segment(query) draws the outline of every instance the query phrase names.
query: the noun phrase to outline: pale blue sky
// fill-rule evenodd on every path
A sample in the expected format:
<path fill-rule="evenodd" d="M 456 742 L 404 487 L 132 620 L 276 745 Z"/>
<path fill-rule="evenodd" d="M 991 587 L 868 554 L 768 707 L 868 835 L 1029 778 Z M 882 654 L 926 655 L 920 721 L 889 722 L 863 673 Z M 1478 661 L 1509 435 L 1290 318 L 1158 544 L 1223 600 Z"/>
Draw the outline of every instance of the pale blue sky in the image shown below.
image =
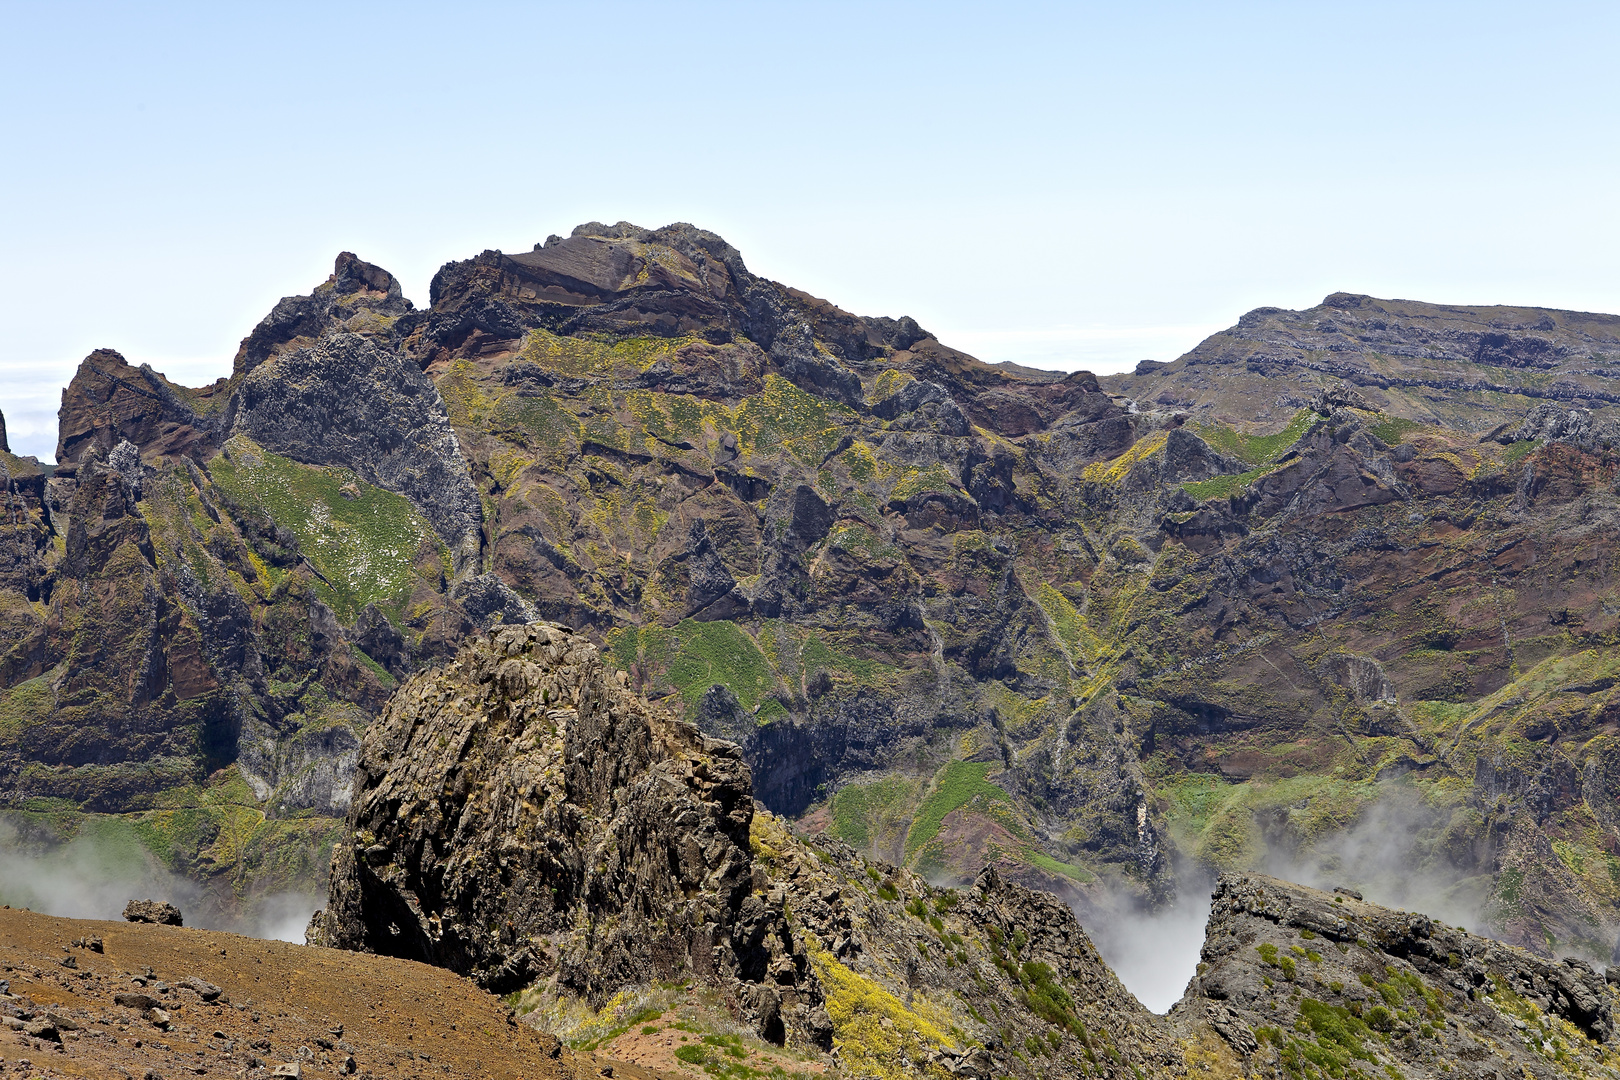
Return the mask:
<path fill-rule="evenodd" d="M 309 291 L 343 248 L 390 268 L 420 305 L 438 265 L 492 247 L 516 252 L 584 220 L 690 221 L 725 235 L 757 271 L 868 314 L 907 315 L 981 358 L 1106 371 L 1176 355 L 1255 305 L 1309 306 L 1334 289 L 1444 301 L 1620 311 L 1616 46 L 1620 16 L 1611 4 L 596 4 L 1 4 L 0 67 L 0 399 L 16 451 L 50 455 L 60 388 L 89 349 L 108 345 L 194 385 L 226 373 L 237 343 L 283 294 Z"/>

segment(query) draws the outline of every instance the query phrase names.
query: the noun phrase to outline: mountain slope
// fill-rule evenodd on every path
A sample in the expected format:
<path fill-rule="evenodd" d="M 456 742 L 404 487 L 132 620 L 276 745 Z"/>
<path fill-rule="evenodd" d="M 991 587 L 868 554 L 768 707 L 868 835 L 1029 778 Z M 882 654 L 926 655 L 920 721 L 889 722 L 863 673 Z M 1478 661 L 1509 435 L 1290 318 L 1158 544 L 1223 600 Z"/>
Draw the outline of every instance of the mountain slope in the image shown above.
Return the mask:
<path fill-rule="evenodd" d="M 1606 957 L 1620 927 L 1613 737 L 1615 454 L 1605 404 L 1609 316 L 1449 308 L 1341 297 L 1314 313 L 1257 313 L 1170 366 L 1123 377 L 1034 378 L 951 351 L 909 319 L 862 318 L 753 274 L 721 238 L 686 225 L 654 230 L 590 224 L 520 255 L 487 252 L 439 271 L 427 310 L 413 309 L 389 274 L 346 253 L 310 296 L 285 299 L 244 341 L 229 379 L 191 391 L 103 350 L 87 360 L 65 395 L 57 469 L 16 460 L 11 470 L 0 762 L 9 825 L 34 849 L 95 833 L 206 884 L 218 918 L 240 914 L 267 888 L 320 879 L 348 805 L 364 733 L 402 679 L 449 659 L 474 629 L 546 618 L 588 636 L 645 696 L 741 747 L 758 796 L 772 811 L 941 883 L 968 884 L 988 863 L 1003 877 L 1058 892 L 1095 922 L 1116 906 L 1166 904 L 1220 872 L 1282 866 L 1298 878 L 1357 882 L 1394 901 L 1416 880 L 1438 881 L 1440 911 L 1537 951 Z M 1509 389 L 1471 390 L 1487 368 Z"/>
<path fill-rule="evenodd" d="M 515 999 L 527 1017 L 607 1054 L 637 1054 L 676 1008 L 676 1030 L 705 1031 L 691 1003 L 710 995 L 709 1028 L 733 1023 L 811 1064 L 859 1077 L 1255 1074 L 1423 1076 L 1437 1070 L 1492 1077 L 1502 1068 L 1530 1075 L 1613 1075 L 1614 990 L 1583 961 L 1551 962 L 1415 915 L 1254 875 L 1224 875 L 1218 883 L 1197 975 L 1168 1017 L 1147 1013 L 1112 974 L 1066 905 L 984 871 L 969 889 L 940 889 L 905 871 L 863 860 L 839 840 L 798 838 L 751 802 L 749 776 L 734 746 L 712 740 L 627 690 L 628 674 L 608 671 L 591 645 L 560 627 L 539 623 L 474 639 L 449 666 L 411 678 L 365 741 L 350 844 L 338 850 L 330 908 L 312 921 L 312 940 L 443 963 L 495 989 L 528 987 Z M 736 1035 L 709 1034 L 675 1058 L 719 1078 L 747 1053 Z"/>
<path fill-rule="evenodd" d="M 266 1077 L 274 1066 L 298 1062 L 304 1076 L 416 1077 L 428 1072 L 456 1077 L 595 1077 L 601 1064 L 589 1055 L 560 1051 L 555 1042 L 509 1021 L 510 1010 L 451 972 L 384 958 L 329 952 L 190 928 L 54 918 L 13 909 L 0 911 L 0 961 L 10 993 L 0 992 L 0 1059 L 24 1076 L 81 1077 L 206 1074 Z M 619 1071 L 634 1080 L 651 1078 L 621 1065 Z M 152 1006 L 168 1018 L 145 1015 Z"/>
<path fill-rule="evenodd" d="M 1260 307 L 1171 363 L 1141 362 L 1134 372 L 1102 379 L 1109 390 L 1154 406 L 1187 409 L 1196 417 L 1240 424 L 1284 419 L 1309 402 L 1311 394 L 1349 382 L 1372 408 L 1397 418 L 1479 432 L 1519 419 L 1540 404 L 1555 404 L 1612 414 L 1620 400 L 1614 381 L 1620 377 L 1620 316 L 1506 306 L 1480 307 L 1447 306 L 1334 292 L 1315 308 L 1298 311 Z"/>

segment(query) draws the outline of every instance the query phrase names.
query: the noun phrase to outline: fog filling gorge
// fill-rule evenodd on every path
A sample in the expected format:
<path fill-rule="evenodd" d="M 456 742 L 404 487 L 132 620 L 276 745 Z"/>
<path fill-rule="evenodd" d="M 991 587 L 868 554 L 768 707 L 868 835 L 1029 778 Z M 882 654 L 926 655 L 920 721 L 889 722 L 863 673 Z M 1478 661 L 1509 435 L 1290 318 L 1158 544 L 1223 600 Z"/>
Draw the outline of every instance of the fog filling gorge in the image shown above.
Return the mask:
<path fill-rule="evenodd" d="M 313 886 L 256 897 L 246 917 L 212 911 L 207 892 L 197 884 L 162 867 L 144 850 L 84 835 L 62 846 L 22 850 L 15 829 L 0 821 L 0 902 L 57 916 L 118 921 L 128 900 L 148 898 L 172 902 L 185 913 L 188 925 L 301 944 L 309 917 L 326 899 Z M 1491 932 L 1483 911 L 1491 886 L 1490 875 L 1472 875 L 1429 860 L 1425 836 L 1443 828 L 1447 814 L 1428 806 L 1410 789 L 1392 788 L 1347 828 L 1322 839 L 1308 854 L 1269 848 L 1259 869 L 1274 876 L 1316 888 L 1351 887 L 1381 906 L 1420 912 L 1483 935 Z M 1157 1013 L 1167 1012 L 1182 996 L 1197 967 L 1210 912 L 1213 879 L 1193 873 L 1181 878 L 1176 904 L 1157 910 L 1135 910 L 1123 895 L 1077 916 L 1105 961 L 1143 1005 Z"/>
<path fill-rule="evenodd" d="M 1111 916 L 1077 915 L 1105 961 L 1125 986 L 1142 1004 L 1155 1013 L 1166 1013 L 1181 997 L 1195 974 L 1211 909 L 1208 882 L 1195 887 L 1187 887 L 1174 906 L 1154 912 L 1121 912 Z"/>
<path fill-rule="evenodd" d="M 125 904 L 132 899 L 151 899 L 171 902 L 184 913 L 186 925 L 302 944 L 310 915 L 324 903 L 324 897 L 312 888 L 279 892 L 252 899 L 250 914 L 238 917 L 212 911 L 207 892 L 196 883 L 159 866 L 145 851 L 83 835 L 64 845 L 37 850 L 21 849 L 15 830 L 0 821 L 0 902 L 53 916 L 120 921 Z"/>
<path fill-rule="evenodd" d="M 1471 874 L 1430 858 L 1429 838 L 1443 829 L 1450 813 L 1429 806 L 1410 788 L 1393 785 L 1350 826 L 1321 840 L 1307 853 L 1268 847 L 1258 871 L 1325 891 L 1340 885 L 1358 890 L 1366 900 L 1384 907 L 1417 912 L 1486 936 L 1493 932 L 1484 912 L 1492 885 L 1491 874 Z M 1076 914 L 1103 958 L 1140 1002 L 1155 1013 L 1165 1013 L 1179 1000 L 1196 971 L 1210 913 L 1213 880 L 1195 873 L 1181 878 L 1176 903 L 1160 910 L 1134 910 L 1123 896 L 1094 910 Z"/>

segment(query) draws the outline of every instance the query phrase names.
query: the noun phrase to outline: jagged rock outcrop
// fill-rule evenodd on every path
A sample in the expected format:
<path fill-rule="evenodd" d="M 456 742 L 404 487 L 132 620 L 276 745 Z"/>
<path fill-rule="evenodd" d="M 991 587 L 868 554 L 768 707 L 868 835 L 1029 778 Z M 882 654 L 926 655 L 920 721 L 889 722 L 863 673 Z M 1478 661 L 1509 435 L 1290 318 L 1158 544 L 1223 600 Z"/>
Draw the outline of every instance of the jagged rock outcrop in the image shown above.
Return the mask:
<path fill-rule="evenodd" d="M 693 977 L 741 995 L 762 1032 L 780 1042 L 788 1030 L 813 1041 L 824 1034 L 803 953 L 795 954 L 780 900 L 756 893 L 747 834 L 754 811 L 748 769 L 734 745 L 710 739 L 625 689 L 624 675 L 607 672 L 590 642 L 556 625 L 537 623 L 499 630 L 466 646 L 449 665 L 410 679 L 367 733 L 361 752 L 359 784 L 350 821 L 354 839 L 335 852 L 330 904 L 312 923 L 311 941 L 439 963 L 504 993 L 543 979 L 598 1004 L 623 985 Z M 800 1003 L 784 1010 L 778 984 L 793 989 Z"/>
<path fill-rule="evenodd" d="M 59 467 L 94 458 L 104 461 L 118 443 L 128 441 L 147 455 L 204 458 L 216 449 L 225 427 L 224 415 L 229 388 L 226 379 L 196 390 L 175 385 L 147 365 L 132 367 L 118 351 L 100 348 L 84 359 L 64 393 L 59 414 L 59 435 L 56 457 Z"/>
<path fill-rule="evenodd" d="M 285 349 L 251 369 L 241 378 L 234 431 L 245 434 L 265 448 L 308 464 L 346 467 L 366 481 L 405 496 L 422 512 L 451 550 L 458 568 L 477 558 L 480 542 L 481 513 L 477 493 L 436 388 L 415 364 L 384 344 L 353 332 L 327 335 L 308 347 Z"/>
<path fill-rule="evenodd" d="M 1620 442 L 1620 417 L 1611 412 L 1597 419 L 1590 409 L 1543 403 L 1538 405 L 1521 422 L 1504 424 L 1485 437 L 1505 445 L 1527 441 L 1562 442 L 1593 450 Z"/>
<path fill-rule="evenodd" d="M 1365 904 L 1351 891 L 1323 892 L 1260 875 L 1225 875 L 1218 882 L 1197 979 L 1170 1020 L 1207 1019 L 1248 1066 L 1296 1073 L 1309 1061 L 1331 1073 L 1357 1066 L 1395 1068 L 1407 1076 L 1438 1072 L 1473 1077 L 1605 1074 L 1615 1064 L 1614 993 L 1601 974 L 1579 959 L 1547 960 L 1419 915 Z"/>
<path fill-rule="evenodd" d="M 389 272 L 346 251 L 336 257 L 332 275 L 308 295 L 284 297 L 241 343 L 233 365 L 233 377 L 245 376 L 288 346 L 306 345 L 333 332 L 367 336 L 390 334 L 399 320 L 413 311 L 415 306 L 403 296 L 399 282 Z"/>

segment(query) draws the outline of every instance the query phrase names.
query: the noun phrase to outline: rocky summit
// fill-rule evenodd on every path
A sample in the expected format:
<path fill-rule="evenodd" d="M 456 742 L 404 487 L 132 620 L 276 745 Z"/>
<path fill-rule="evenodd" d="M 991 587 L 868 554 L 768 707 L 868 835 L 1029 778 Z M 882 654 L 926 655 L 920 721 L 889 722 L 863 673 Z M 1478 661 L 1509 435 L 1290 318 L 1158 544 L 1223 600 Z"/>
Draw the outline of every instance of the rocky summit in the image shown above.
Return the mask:
<path fill-rule="evenodd" d="M 56 464 L 0 453 L 0 842 L 11 857 L 133 882 L 102 914 L 139 895 L 181 902 L 189 925 L 263 926 L 278 897 L 330 897 L 312 932 L 330 943 L 444 965 L 528 1002 L 555 1027 L 606 1039 L 630 992 L 697 996 L 642 1004 L 700 1026 L 723 1013 L 771 1046 L 853 1047 L 854 1000 L 898 1003 L 870 1058 L 956 1071 L 1041 1069 L 1058 1059 L 1157 1069 L 1188 1037 L 1329 1072 L 1422 1056 L 1453 1037 L 1400 967 L 1446 1002 L 1495 1000 L 1489 1064 L 1535 1033 L 1558 1065 L 1608 1040 L 1584 1002 L 1607 993 L 1572 963 L 1607 964 L 1620 931 L 1620 594 L 1616 572 L 1620 318 L 1543 309 L 1442 306 L 1337 293 L 1309 311 L 1256 310 L 1177 360 L 1102 378 L 980 363 L 906 318 L 860 316 L 748 271 L 740 252 L 701 228 L 590 224 L 516 254 L 491 251 L 442 267 L 419 308 L 386 270 L 343 252 L 326 282 L 274 306 L 211 386 L 187 388 L 107 347 L 86 358 L 63 394 Z M 1205 960 L 1229 995 L 1202 990 L 1202 1036 L 1145 1019 L 1081 943 L 1080 924 L 1115 951 L 1135 919 L 1192 906 L 1217 890 L 1211 938 L 1242 946 Z M 1363 933 L 1339 952 L 1236 925 L 1223 897 L 1265 871 L 1470 928 L 1442 957 Z M 47 907 L 44 872 L 0 882 L 6 901 Z M 646 1036 L 648 1061 L 680 1062 L 667 1034 Z M 1067 941 L 1024 953 L 1037 921 Z M 1273 882 L 1267 897 L 1316 895 Z"/>

